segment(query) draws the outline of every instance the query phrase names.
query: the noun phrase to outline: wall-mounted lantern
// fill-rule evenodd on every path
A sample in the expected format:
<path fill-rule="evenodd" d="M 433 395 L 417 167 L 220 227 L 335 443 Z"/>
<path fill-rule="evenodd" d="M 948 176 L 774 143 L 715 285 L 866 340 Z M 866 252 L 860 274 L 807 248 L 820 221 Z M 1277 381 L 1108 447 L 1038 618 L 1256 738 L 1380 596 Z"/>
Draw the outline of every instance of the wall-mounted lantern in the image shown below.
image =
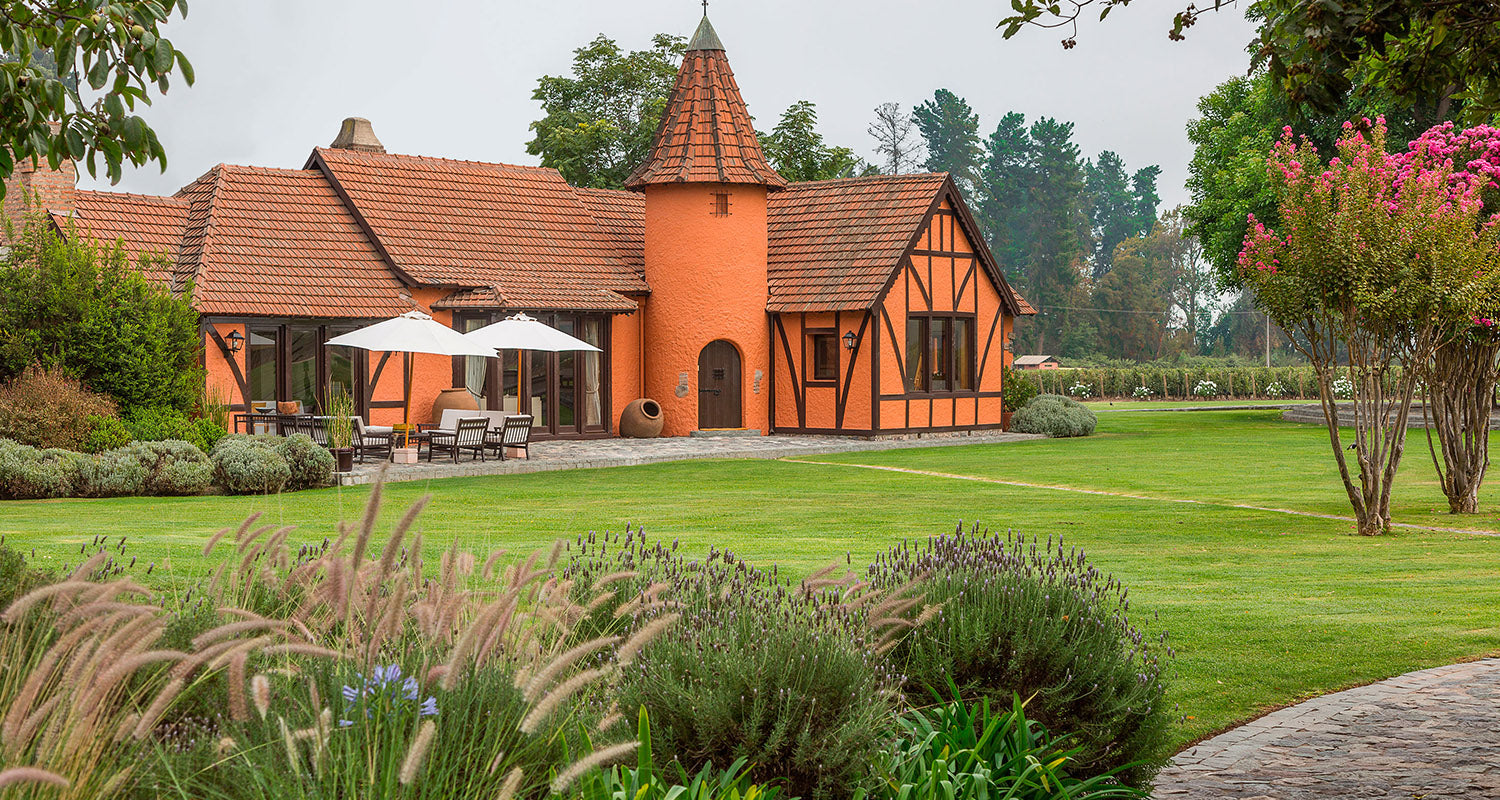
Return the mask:
<path fill-rule="evenodd" d="M 849 331 L 842 335 L 842 341 L 845 348 L 852 351 L 856 345 L 856 336 L 853 331 Z"/>
<path fill-rule="evenodd" d="M 234 330 L 226 337 L 225 348 L 228 353 L 232 354 L 240 352 L 243 347 L 245 338 L 238 330 Z"/>

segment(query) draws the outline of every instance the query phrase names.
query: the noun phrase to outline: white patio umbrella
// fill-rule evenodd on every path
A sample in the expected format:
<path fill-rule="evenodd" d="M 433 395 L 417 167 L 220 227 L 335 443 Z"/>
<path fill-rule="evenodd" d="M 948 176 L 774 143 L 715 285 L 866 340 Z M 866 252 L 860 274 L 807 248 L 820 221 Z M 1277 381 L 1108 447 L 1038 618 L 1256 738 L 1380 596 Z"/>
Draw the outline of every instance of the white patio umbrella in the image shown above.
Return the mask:
<path fill-rule="evenodd" d="M 451 356 L 472 356 L 495 357 L 495 351 L 434 320 L 428 314 L 412 310 L 399 316 L 329 339 L 326 344 L 354 347 L 367 350 L 404 353 L 406 375 L 411 376 L 412 354 L 421 353 Z M 407 380 L 403 421 L 409 426 L 411 381 Z"/>
<path fill-rule="evenodd" d="M 554 352 L 569 351 L 582 351 L 601 352 L 600 348 L 545 324 L 523 313 L 518 313 L 505 319 L 463 334 L 476 344 L 499 350 L 534 350 Z"/>

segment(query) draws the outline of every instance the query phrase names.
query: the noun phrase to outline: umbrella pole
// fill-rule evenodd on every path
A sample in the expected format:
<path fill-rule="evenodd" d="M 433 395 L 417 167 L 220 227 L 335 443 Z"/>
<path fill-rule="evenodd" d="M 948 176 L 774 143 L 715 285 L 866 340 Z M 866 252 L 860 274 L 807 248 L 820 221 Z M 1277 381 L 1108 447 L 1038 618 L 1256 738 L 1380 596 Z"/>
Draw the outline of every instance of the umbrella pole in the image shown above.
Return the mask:
<path fill-rule="evenodd" d="M 413 362 L 413 356 L 411 352 L 403 353 L 404 357 L 405 397 L 403 422 L 406 427 L 408 437 L 410 430 L 410 416 L 411 394 L 412 386 L 414 379 L 412 374 Z"/>

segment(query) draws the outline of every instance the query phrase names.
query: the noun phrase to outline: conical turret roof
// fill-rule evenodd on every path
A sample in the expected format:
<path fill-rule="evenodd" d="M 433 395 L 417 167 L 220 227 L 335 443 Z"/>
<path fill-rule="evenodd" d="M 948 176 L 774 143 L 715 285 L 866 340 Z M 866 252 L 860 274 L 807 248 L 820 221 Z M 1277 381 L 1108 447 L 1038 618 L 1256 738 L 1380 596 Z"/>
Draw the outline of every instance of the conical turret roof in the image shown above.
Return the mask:
<path fill-rule="evenodd" d="M 718 183 L 762 185 L 774 190 L 786 187 L 786 181 L 766 161 L 719 38 L 705 15 L 688 47 L 648 157 L 625 182 L 626 188 L 639 190 L 649 185 L 677 183 Z"/>

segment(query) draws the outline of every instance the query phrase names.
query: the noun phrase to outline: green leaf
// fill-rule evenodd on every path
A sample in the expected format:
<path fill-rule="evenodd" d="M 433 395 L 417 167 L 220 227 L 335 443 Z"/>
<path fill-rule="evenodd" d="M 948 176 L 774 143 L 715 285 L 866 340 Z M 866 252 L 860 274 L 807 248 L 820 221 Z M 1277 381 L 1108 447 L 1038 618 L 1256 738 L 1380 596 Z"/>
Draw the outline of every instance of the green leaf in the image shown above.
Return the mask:
<path fill-rule="evenodd" d="M 96 90 L 102 89 L 108 79 L 110 70 L 110 60 L 103 54 L 96 54 L 96 59 L 93 65 L 89 70 L 87 74 L 87 80 L 90 86 Z"/>
<path fill-rule="evenodd" d="M 121 139 L 127 151 L 134 152 L 139 150 L 144 142 L 145 135 L 144 131 L 145 125 L 143 120 L 136 116 L 130 116 L 125 119 L 121 132 Z"/>
<path fill-rule="evenodd" d="M 178 69 L 186 83 L 190 86 L 193 85 L 195 79 L 193 67 L 185 55 L 180 51 L 174 51 Z"/>
<path fill-rule="evenodd" d="M 76 161 L 82 159 L 85 151 L 85 144 L 81 133 L 75 128 L 70 126 L 65 129 L 66 140 L 70 157 Z"/>
<path fill-rule="evenodd" d="M 170 70 L 174 56 L 174 51 L 170 43 L 167 39 L 163 38 L 155 41 L 155 61 L 154 66 L 156 71 L 160 73 L 164 73 Z"/>

